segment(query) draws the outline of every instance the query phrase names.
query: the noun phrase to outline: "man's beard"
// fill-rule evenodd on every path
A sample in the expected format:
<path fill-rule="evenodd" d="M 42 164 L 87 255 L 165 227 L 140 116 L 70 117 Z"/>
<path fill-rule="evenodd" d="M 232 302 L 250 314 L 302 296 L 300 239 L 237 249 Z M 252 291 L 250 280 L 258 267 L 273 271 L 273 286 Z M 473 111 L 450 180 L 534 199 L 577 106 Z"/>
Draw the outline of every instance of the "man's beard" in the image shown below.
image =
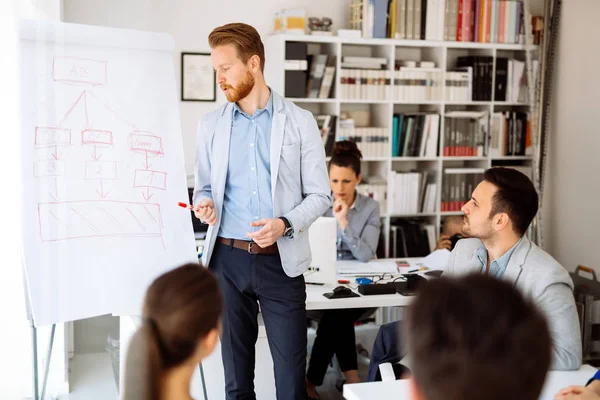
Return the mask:
<path fill-rule="evenodd" d="M 489 224 L 484 226 L 477 230 L 473 230 L 473 228 L 470 223 L 468 218 L 465 216 L 463 216 L 463 224 L 461 230 L 464 236 L 484 240 L 490 239 L 494 235 L 494 231 L 491 226 L 491 219 Z"/>
<path fill-rule="evenodd" d="M 255 81 L 250 71 L 247 71 L 246 76 L 238 86 L 234 87 L 227 85 L 221 86 L 222 89 L 228 89 L 226 93 L 226 97 L 228 101 L 234 103 L 239 101 L 243 99 L 249 95 L 254 86 Z"/>

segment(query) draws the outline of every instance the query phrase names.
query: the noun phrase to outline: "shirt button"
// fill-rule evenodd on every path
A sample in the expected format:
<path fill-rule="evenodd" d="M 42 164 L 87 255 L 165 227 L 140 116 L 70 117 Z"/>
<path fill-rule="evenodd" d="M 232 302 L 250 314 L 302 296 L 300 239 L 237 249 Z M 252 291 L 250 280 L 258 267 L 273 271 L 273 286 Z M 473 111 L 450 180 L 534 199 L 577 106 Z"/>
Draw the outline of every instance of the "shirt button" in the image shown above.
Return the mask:
<path fill-rule="evenodd" d="M 253 191 L 252 194 L 255 195 L 256 195 L 256 191 Z"/>
<path fill-rule="evenodd" d="M 254 147 L 254 143 L 250 143 L 250 147 Z"/>
<path fill-rule="evenodd" d="M 251 171 L 254 171 L 255 169 L 255 167 L 251 167 Z"/>
<path fill-rule="evenodd" d="M 257 220 L 260 218 L 257 216 L 253 217 Z"/>

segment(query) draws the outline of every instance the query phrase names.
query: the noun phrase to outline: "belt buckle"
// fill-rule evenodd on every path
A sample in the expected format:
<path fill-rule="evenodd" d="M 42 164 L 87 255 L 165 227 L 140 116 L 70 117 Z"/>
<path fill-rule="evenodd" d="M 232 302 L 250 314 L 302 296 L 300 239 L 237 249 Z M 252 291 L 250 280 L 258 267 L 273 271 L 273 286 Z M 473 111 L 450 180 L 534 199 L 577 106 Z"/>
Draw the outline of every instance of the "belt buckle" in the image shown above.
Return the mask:
<path fill-rule="evenodd" d="M 258 254 L 257 252 L 253 252 L 252 249 L 252 245 L 256 243 L 251 241 L 248 244 L 248 248 L 247 250 L 249 254 Z"/>

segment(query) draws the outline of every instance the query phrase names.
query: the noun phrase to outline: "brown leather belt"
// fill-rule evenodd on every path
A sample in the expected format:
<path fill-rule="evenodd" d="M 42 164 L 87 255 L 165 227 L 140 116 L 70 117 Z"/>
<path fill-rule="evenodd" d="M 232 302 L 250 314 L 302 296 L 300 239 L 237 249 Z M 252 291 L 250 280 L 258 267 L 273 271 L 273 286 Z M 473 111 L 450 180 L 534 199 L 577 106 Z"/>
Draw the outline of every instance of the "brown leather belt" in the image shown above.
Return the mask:
<path fill-rule="evenodd" d="M 251 254 L 278 254 L 278 248 L 276 243 L 265 248 L 261 248 L 258 244 L 254 242 L 241 240 L 218 237 L 218 241 L 223 244 L 239 249 L 244 250 Z"/>

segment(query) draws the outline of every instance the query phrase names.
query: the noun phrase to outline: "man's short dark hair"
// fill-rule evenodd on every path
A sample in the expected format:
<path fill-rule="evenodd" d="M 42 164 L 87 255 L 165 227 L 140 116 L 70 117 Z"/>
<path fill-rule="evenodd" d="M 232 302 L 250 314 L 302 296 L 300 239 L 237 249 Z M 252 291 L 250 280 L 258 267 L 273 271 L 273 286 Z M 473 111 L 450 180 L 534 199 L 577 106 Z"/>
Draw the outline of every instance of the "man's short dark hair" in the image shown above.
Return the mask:
<path fill-rule="evenodd" d="M 503 399 L 524 400 L 536 400 L 540 394 L 551 359 L 551 340 L 546 321 L 534 304 L 527 300 L 507 282 L 481 274 L 456 278 L 438 278 L 423 286 L 408 312 L 408 319 L 406 324 L 407 348 L 412 358 L 412 374 L 416 384 L 426 400 L 499 400 Z"/>
<path fill-rule="evenodd" d="M 498 189 L 492 200 L 492 209 L 490 213 L 490 217 L 499 213 L 507 213 L 512 223 L 514 232 L 520 236 L 526 232 L 531 222 L 537 213 L 538 209 L 538 195 L 532 182 L 526 175 L 512 168 L 497 167 L 488 169 L 484 173 L 483 180 L 492 184 Z"/>

